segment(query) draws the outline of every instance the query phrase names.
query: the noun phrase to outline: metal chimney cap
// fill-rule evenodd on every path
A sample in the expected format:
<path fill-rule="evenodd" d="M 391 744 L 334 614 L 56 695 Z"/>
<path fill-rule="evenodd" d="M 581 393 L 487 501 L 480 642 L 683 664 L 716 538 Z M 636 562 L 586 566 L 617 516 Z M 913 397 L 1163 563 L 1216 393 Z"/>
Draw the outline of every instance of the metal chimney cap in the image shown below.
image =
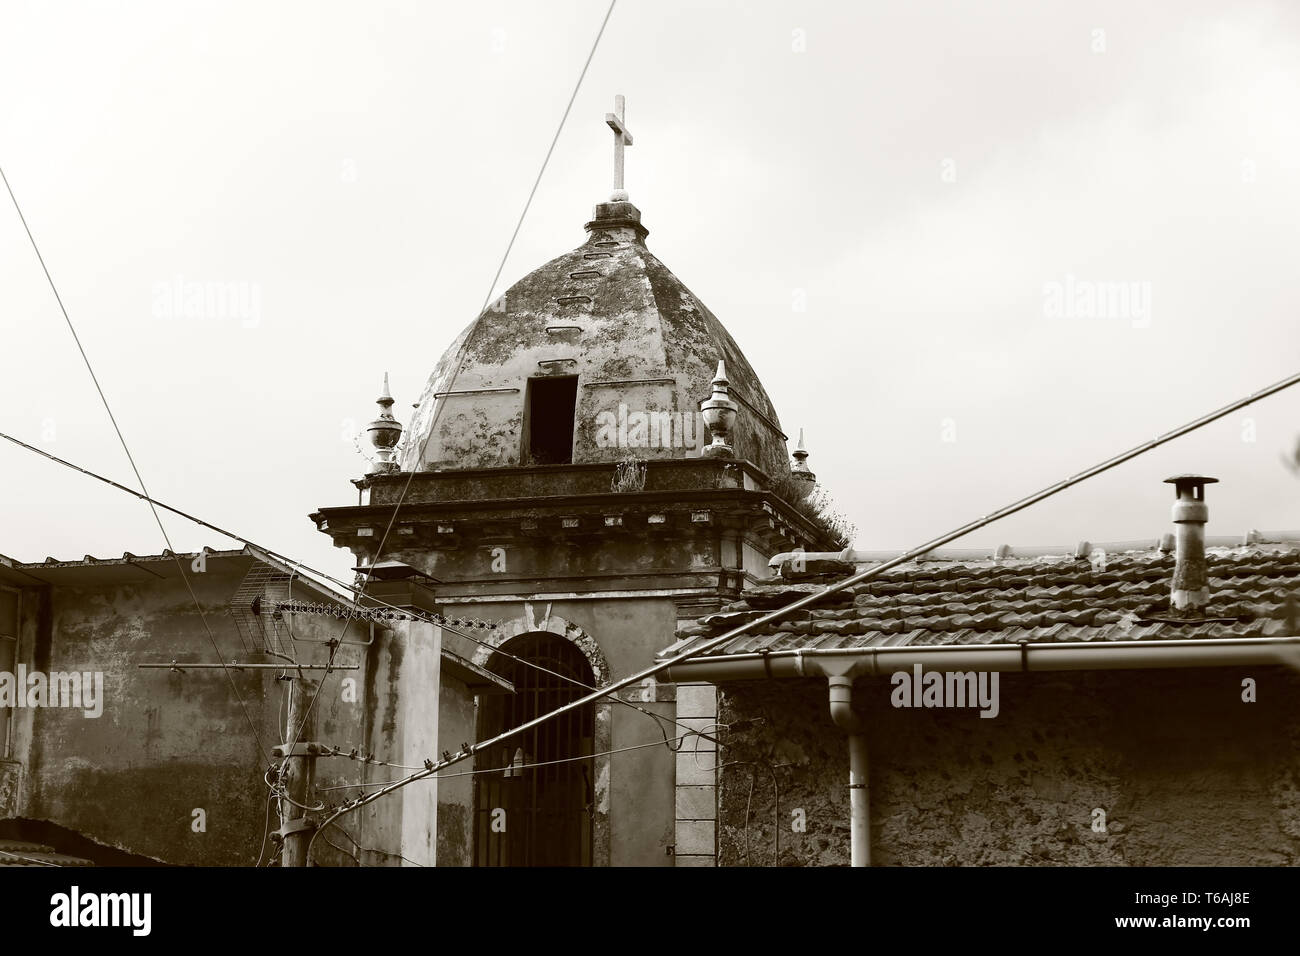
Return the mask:
<path fill-rule="evenodd" d="M 1203 498 L 1204 486 L 1213 483 L 1219 483 L 1217 478 L 1193 474 L 1175 475 L 1164 480 L 1164 483 L 1171 483 L 1175 485 L 1176 497 L 1181 499 L 1185 491 L 1190 491 L 1197 500 Z"/>

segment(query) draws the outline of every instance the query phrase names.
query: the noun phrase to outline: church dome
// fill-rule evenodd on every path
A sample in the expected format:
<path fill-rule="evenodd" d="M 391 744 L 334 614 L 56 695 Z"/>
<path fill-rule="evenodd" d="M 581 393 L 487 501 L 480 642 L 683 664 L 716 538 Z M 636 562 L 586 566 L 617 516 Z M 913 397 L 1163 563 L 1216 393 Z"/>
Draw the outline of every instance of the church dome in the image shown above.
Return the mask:
<path fill-rule="evenodd" d="M 723 361 L 737 413 L 728 439 L 736 458 L 749 460 L 773 477 L 790 472 L 786 441 L 771 402 L 738 345 L 710 310 L 647 248 L 639 209 L 621 198 L 597 206 L 585 243 L 528 274 L 485 310 L 450 346 L 427 381 L 405 441 L 400 464 L 404 471 L 505 467 L 534 464 L 612 462 L 631 456 L 647 459 L 695 457 L 711 439 L 700 415 L 700 403 L 710 398 L 718 361 Z"/>

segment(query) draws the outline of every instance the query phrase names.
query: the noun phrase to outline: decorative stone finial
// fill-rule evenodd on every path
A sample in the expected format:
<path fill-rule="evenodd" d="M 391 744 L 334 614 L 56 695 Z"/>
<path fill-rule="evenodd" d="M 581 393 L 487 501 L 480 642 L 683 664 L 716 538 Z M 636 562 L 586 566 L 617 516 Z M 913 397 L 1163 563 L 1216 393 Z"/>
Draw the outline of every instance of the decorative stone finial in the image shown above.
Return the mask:
<path fill-rule="evenodd" d="M 812 492 L 816 483 L 816 475 L 808 468 L 807 461 L 809 453 L 805 448 L 803 428 L 800 428 L 797 446 L 792 455 L 791 477 L 795 480 L 801 491 L 801 497 L 806 499 Z"/>
<path fill-rule="evenodd" d="M 377 474 L 394 473 L 400 470 L 394 450 L 403 432 L 401 424 L 397 422 L 391 411 L 394 400 L 390 392 L 387 372 L 384 376 L 383 393 L 376 401 L 380 408 L 379 416 L 368 425 L 366 430 L 375 449 L 372 466 L 368 474 Z"/>
<path fill-rule="evenodd" d="M 719 360 L 715 376 L 712 381 L 713 391 L 710 399 L 701 402 L 702 417 L 712 436 L 712 442 L 700 451 L 701 457 L 734 457 L 734 450 L 728 440 L 737 414 L 737 406 L 730 396 L 724 361 Z"/>

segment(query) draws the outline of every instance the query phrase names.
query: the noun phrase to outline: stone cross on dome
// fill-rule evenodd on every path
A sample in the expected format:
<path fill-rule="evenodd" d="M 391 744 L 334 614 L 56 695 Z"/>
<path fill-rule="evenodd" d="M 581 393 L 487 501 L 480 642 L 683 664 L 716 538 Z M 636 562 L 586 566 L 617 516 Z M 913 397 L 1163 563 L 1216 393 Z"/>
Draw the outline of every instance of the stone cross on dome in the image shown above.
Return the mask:
<path fill-rule="evenodd" d="M 615 136 L 614 171 L 614 187 L 611 197 L 611 201 L 625 201 L 629 198 L 624 186 L 624 146 L 633 146 L 633 137 L 625 123 L 625 99 L 623 95 L 615 95 L 615 113 L 607 113 L 605 119 Z"/>

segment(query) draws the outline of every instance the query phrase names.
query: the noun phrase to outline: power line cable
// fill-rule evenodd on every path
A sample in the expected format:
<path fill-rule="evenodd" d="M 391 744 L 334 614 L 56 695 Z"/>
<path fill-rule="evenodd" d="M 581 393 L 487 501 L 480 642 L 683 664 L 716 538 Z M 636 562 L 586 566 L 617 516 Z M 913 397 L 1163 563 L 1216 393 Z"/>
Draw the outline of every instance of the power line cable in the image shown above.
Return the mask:
<path fill-rule="evenodd" d="M 568 117 L 572 107 L 617 1 L 611 0 L 588 55 L 538 173 L 493 279 L 481 310 L 486 310 L 509 255 L 512 249 Z M 459 371 L 458 364 L 455 372 Z"/>
<path fill-rule="evenodd" d="M 1300 372 L 1108 459 L 1077 474 L 969 522 L 886 561 L 834 583 L 730 630 L 618 680 L 595 692 L 465 748 L 457 754 L 445 754 L 439 762 L 428 758 L 425 768 L 381 789 L 357 798 L 335 811 L 325 824 L 415 782 L 544 723 L 688 660 L 708 653 L 759 627 L 778 622 L 787 615 L 808 606 L 829 595 L 874 578 L 886 571 L 1021 510 L 1236 411 L 1245 406 L 1300 383 Z M 310 841 L 307 854 L 310 858 Z"/>
<path fill-rule="evenodd" d="M 264 833 L 261 842 L 258 859 L 255 864 L 255 868 L 261 867 L 262 860 L 265 853 L 267 838 L 269 834 L 269 826 L 271 810 L 271 805 L 277 796 L 273 793 L 267 794 L 264 818 Z"/>
<path fill-rule="evenodd" d="M 481 325 L 493 292 L 542 179 L 582 84 L 618 0 L 611 0 L 593 41 L 556 130 L 495 274 L 482 307 L 461 344 L 447 389 L 452 389 L 460 371 L 460 357 L 467 350 L 475 332 Z M 434 434 L 445 404 L 435 401 L 428 430 L 421 443 L 417 458 L 410 470 L 375 553 L 377 561 L 381 555 L 388 536 L 426 452 L 428 444 Z"/>
<path fill-rule="evenodd" d="M 539 762 L 519 764 L 512 764 L 507 767 L 485 768 L 448 774 L 437 774 L 438 780 L 460 777 L 499 773 L 507 769 L 522 770 L 588 760 L 626 752 L 662 746 L 661 740 L 643 743 L 590 754 Z M 348 789 L 360 789 L 371 786 L 385 786 L 399 781 L 371 781 L 355 784 L 342 784 L 334 786 L 314 788 L 323 792 Z M 676 752 L 680 752 L 683 741 L 690 736 L 700 736 L 698 731 L 690 731 L 674 738 L 678 745 Z M 392 767 L 396 769 L 422 769 L 417 767 L 408 767 L 396 764 L 375 762 L 376 764 Z M 350 756 L 342 753 L 324 753 L 319 756 Z"/>
<path fill-rule="evenodd" d="M 366 595 L 367 599 L 395 613 L 387 617 L 372 614 L 374 610 L 354 604 L 338 613 L 332 606 L 316 602 L 290 601 L 276 606 L 291 611 L 303 609 L 314 612 L 334 614 L 352 619 L 413 619 L 426 621 L 522 665 L 559 678 L 587 690 L 596 690 L 594 686 L 555 671 L 466 633 L 459 627 L 497 628 L 505 622 L 450 618 L 437 614 L 398 606 L 373 595 Z M 191 513 L 149 496 L 88 469 L 54 455 L 4 432 L 0 432 L 0 438 L 62 466 L 94 479 L 247 546 L 267 556 L 357 594 L 361 593 L 355 583 L 351 584 L 237 533 L 207 521 Z M 684 728 L 684 724 L 672 718 L 654 713 L 631 701 L 615 697 L 616 702 L 654 719 L 659 723 L 668 722 Z M 290 662 L 284 669 L 292 670 L 296 662 Z M 283 713 L 284 703 L 283 698 L 279 709 Z"/>
<path fill-rule="evenodd" d="M 361 867 L 361 863 L 358 857 L 351 851 L 337 845 L 326 836 L 322 834 L 322 838 L 329 846 L 352 859 L 357 867 Z M 336 822 L 333 826 L 341 831 L 342 827 Z"/>
<path fill-rule="evenodd" d="M 502 270 L 528 212 L 575 100 L 617 1 L 611 0 L 573 90 L 522 211 L 494 277 L 480 314 L 475 323 L 475 329 L 480 322 Z M 60 296 L 47 268 L 15 197 L 10 187 L 9 192 L 38 257 L 74 339 L 116 431 L 151 509 L 167 544 L 168 550 L 174 552 L 170 540 L 153 504 L 149 498 L 147 489 L 100 385 Z M 285 753 L 292 753 L 293 746 L 298 742 L 319 696 L 324 687 L 324 682 L 331 672 L 342 638 L 332 644 L 325 672 L 312 695 L 301 721 L 294 732 Z M 376 552 L 377 556 L 383 554 L 383 549 L 399 510 L 409 490 L 414 474 L 414 469 L 410 474 L 397 503 L 394 507 Z M 219 658 L 221 656 L 201 608 L 177 556 L 178 568 L 193 599 Z M 428 440 L 436 429 L 436 425 L 443 407 L 439 405 L 434 408 L 430 430 L 420 450 L 421 460 L 427 448 Z M 235 684 L 231 678 L 231 685 L 240 701 L 250 726 L 258 743 L 259 749 L 263 749 L 260 738 Z M 366 568 L 365 577 L 367 583 L 372 573 L 372 569 Z M 658 715 L 653 715 L 641 708 L 634 708 L 659 720 Z M 468 345 L 473 329 L 463 345 Z M 453 374 L 453 378 L 459 371 L 458 367 Z M 223 670 L 230 676 L 223 663 Z M 665 744 L 668 736 L 664 733 Z M 8 182 L 6 177 L 5 182 L 8 189 Z"/>
<path fill-rule="evenodd" d="M 4 184 L 75 343 L 145 498 L 149 499 L 147 487 L 99 381 L 32 232 L 4 171 L 0 167 L 0 178 Z M 175 553 L 168 534 L 154 505 L 150 502 L 149 507 L 168 548 L 176 559 L 178 570 L 199 614 L 208 638 L 220 661 L 222 654 L 182 563 Z M 267 752 L 236 683 L 223 661 L 223 669 L 251 730 L 259 751 Z"/>
<path fill-rule="evenodd" d="M 453 386 L 460 369 L 459 357 L 468 346 L 486 311 L 487 305 L 543 176 L 558 140 L 617 1 L 611 0 L 593 42 L 524 207 L 487 295 L 484 305 L 464 339 L 458 354 L 449 387 Z M 404 502 L 417 469 L 423 460 L 429 440 L 433 436 L 443 406 L 435 400 L 429 429 L 421 445 L 419 452 L 378 544 L 372 564 L 365 572 L 365 583 L 369 582 L 374 561 L 380 560 L 400 508 Z M 286 752 L 290 752 L 297 743 L 328 677 L 340 644 L 336 643 L 331 650 L 326 669 L 309 702 L 299 726 Z"/>
<path fill-rule="evenodd" d="M 710 641 L 597 691 L 593 694 L 473 746 L 436 764 L 429 760 L 424 770 L 388 785 L 394 789 L 437 772 L 478 752 L 577 706 L 584 705 L 722 644 L 758 626 L 772 622 L 825 596 L 876 576 L 880 573 L 1051 496 L 1257 401 L 1300 383 L 1300 373 L 1282 380 L 1075 475 L 898 556 L 891 560 L 812 594 Z M 0 437 L 138 496 L 137 492 L 57 458 L 0 432 Z M 256 547 L 261 547 L 192 516 L 185 516 L 228 536 Z M 337 816 L 352 810 L 386 792 L 378 792 L 353 805 L 345 806 Z M 159 502 L 159 506 L 175 510 Z"/>
<path fill-rule="evenodd" d="M 447 619 L 417 609 L 401 608 L 370 597 L 386 607 L 398 610 L 402 619 L 426 620 L 498 655 L 586 690 L 597 690 L 596 686 L 551 669 L 510 652 L 498 645 L 478 639 L 447 623 Z M 668 736 L 662 729 L 663 722 L 667 722 L 686 729 L 691 729 L 674 718 L 654 713 L 629 700 L 615 697 L 616 702 L 653 719 L 659 724 L 664 737 L 664 743 L 668 745 Z M 335 606 L 327 605 L 316 602 L 284 602 L 274 606 L 276 610 L 295 612 L 303 611 L 336 614 Z M 380 620 L 393 619 L 389 616 L 381 615 Z"/>
<path fill-rule="evenodd" d="M 486 313 L 487 306 L 491 299 L 492 292 L 495 288 L 505 264 L 516 240 L 523 223 L 548 165 L 563 129 L 571 112 L 571 110 L 586 74 L 593 59 L 608 22 L 616 5 L 617 0 L 612 0 L 601 23 L 574 87 L 553 137 L 528 196 L 523 209 L 517 222 L 495 274 L 479 315 L 476 319 L 473 327 L 462 344 L 462 351 L 467 348 L 474 331 L 481 322 L 483 317 Z M 332 644 L 330 655 L 327 662 L 324 674 L 321 677 L 317 687 L 298 727 L 294 732 L 292 739 L 289 741 L 290 745 L 286 750 L 286 754 L 292 751 L 292 746 L 297 743 L 301 735 L 301 731 L 306 724 L 315 705 L 317 697 L 323 689 L 325 679 L 329 676 L 332 671 L 334 661 L 337 654 L 338 648 L 341 644 L 341 634 L 340 639 Z M 415 473 L 413 469 L 409 474 L 398 501 L 395 505 L 376 552 L 377 557 L 382 554 L 384 546 L 393 526 L 398 512 L 409 490 Z M 442 402 L 435 406 L 429 430 L 425 437 L 420 449 L 419 460 L 422 460 L 427 447 L 428 442 L 436 430 L 436 426 L 444 407 Z M 660 725 L 662 734 L 662 721 L 670 719 L 653 713 L 645 709 L 638 706 L 631 702 L 616 698 L 625 705 L 656 720 Z M 507 657 L 537 668 L 548 673 L 554 673 L 547 669 L 509 653 L 499 648 L 493 647 L 493 650 Z M 148 496 L 147 490 L 135 466 L 134 460 L 131 459 L 132 467 L 136 471 L 137 479 L 140 479 L 141 488 L 145 493 L 142 497 L 149 502 L 151 509 L 154 509 L 154 503 L 150 496 Z M 63 464 L 68 464 L 41 450 L 17 441 L 9 436 L 5 436 L 7 439 L 46 456 Z M 564 675 L 555 675 L 560 677 L 586 689 L 590 690 L 594 690 L 595 688 L 582 682 Z M 453 633 L 456 633 L 472 642 L 485 646 L 492 646 L 480 641 L 476 641 L 468 636 L 456 630 L 452 629 Z M 458 362 L 453 372 L 452 385 L 460 370 Z M 366 568 L 365 575 L 367 582 L 372 573 L 372 569 Z M 110 483 L 125 490 L 131 490 L 112 482 Z M 237 536 L 231 536 L 238 540 L 243 540 L 247 543 L 246 539 L 241 538 Z M 664 743 L 668 742 L 667 734 L 664 732 Z M 312 573 L 319 574 L 321 573 L 308 568 Z M 92 380 L 95 378 L 93 369 L 91 369 Z M 196 520 L 193 516 L 185 515 L 192 520 Z M 77 339 L 75 329 L 73 331 L 74 339 Z M 213 527 L 205 522 L 200 522 L 209 527 Z M 112 419 L 112 413 L 110 408 L 109 411 L 110 418 Z M 168 539 L 168 547 L 171 551 L 170 541 Z M 127 449 L 128 458 L 131 458 L 129 450 Z M 56 298 L 58 298 L 58 293 L 56 288 L 55 291 Z M 114 428 L 118 427 L 114 418 Z M 52 278 L 50 287 L 54 288 Z M 86 367 L 90 368 L 88 358 Z M 70 329 L 72 328 L 70 320 L 68 320 Z M 123 446 L 126 450 L 125 442 L 123 438 Z M 98 382 L 96 378 L 95 383 L 98 389 Z M 154 510 L 155 518 L 157 518 L 156 509 Z M 39 249 L 37 251 L 38 258 L 40 258 Z M 67 317 L 66 309 L 64 310 L 65 318 Z M 77 338 L 78 346 L 80 349 L 80 342 Z M 47 278 L 49 278 L 48 270 L 46 270 Z M 33 246 L 35 249 L 35 242 L 33 238 Z M 60 298 L 60 306 L 62 309 L 62 302 Z M 220 533 L 227 534 L 227 532 L 221 531 Z M 83 358 L 85 358 L 85 354 L 83 349 Z M 119 429 L 119 438 L 121 438 L 121 434 Z M 164 529 L 164 536 L 166 539 L 166 533 Z M 332 578 L 326 578 L 330 580 L 337 580 Z M 44 263 L 42 258 L 42 265 L 44 268 Z M 101 398 L 104 398 L 101 390 Z M 105 399 L 105 407 L 108 407 Z M 77 469 L 85 472 L 85 469 Z M 346 631 L 346 623 L 343 630 Z M 160 528 L 162 527 L 161 522 L 159 522 Z M 217 655 L 220 657 L 219 650 Z M 21 218 L 21 209 L 19 213 Z M 177 560 L 179 566 L 179 557 Z M 186 582 L 188 588 L 188 579 Z M 204 622 L 206 628 L 206 619 Z M 15 206 L 17 207 L 16 199 Z M 364 582 L 362 586 L 364 589 Z"/>
<path fill-rule="evenodd" d="M 361 846 L 339 823 L 334 823 L 335 828 L 343 835 L 360 851 L 375 853 L 391 857 L 396 857 L 410 863 L 415 866 L 422 867 L 426 866 L 399 853 Z M 331 845 L 343 852 L 337 845 L 325 838 Z M 360 860 L 353 856 L 359 866 L 361 866 Z"/>

